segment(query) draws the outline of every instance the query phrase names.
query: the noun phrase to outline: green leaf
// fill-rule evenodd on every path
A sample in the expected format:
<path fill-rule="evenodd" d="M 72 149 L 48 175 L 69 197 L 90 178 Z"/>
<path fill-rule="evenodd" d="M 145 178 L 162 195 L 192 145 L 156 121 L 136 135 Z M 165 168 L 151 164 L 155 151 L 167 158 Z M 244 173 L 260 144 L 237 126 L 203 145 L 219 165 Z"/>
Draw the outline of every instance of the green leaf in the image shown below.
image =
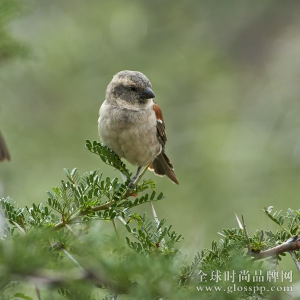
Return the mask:
<path fill-rule="evenodd" d="M 128 232 L 131 232 L 131 229 L 129 225 L 128 224 L 126 225 L 125 226 Z"/>
<path fill-rule="evenodd" d="M 164 196 L 162 192 L 157 196 L 157 200 L 159 200 L 163 199 Z"/>
<path fill-rule="evenodd" d="M 32 300 L 34 299 L 28 296 L 23 293 L 16 293 L 15 292 L 14 297 L 26 300 Z"/>
<path fill-rule="evenodd" d="M 127 178 L 128 179 L 130 179 L 131 174 L 129 170 L 128 170 L 126 166 L 117 155 L 117 154 L 110 149 L 106 146 L 96 141 L 95 140 L 92 144 L 91 142 L 87 140 L 86 142 L 86 146 L 89 151 L 93 153 L 98 155 L 104 163 L 113 167 L 123 173 Z"/>

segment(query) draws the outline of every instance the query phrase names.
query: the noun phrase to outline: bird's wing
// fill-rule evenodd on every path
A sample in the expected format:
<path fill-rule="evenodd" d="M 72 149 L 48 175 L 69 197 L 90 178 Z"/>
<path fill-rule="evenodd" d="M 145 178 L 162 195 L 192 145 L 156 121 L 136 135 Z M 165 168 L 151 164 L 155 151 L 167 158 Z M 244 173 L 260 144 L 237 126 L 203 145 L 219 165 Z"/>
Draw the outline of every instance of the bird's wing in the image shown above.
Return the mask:
<path fill-rule="evenodd" d="M 160 108 L 156 102 L 154 102 L 153 109 L 155 113 L 157 121 L 156 125 L 157 129 L 157 136 L 159 141 L 163 148 L 164 148 L 165 145 L 167 140 L 165 125 L 161 109 Z"/>
<path fill-rule="evenodd" d="M 171 162 L 165 153 L 164 149 L 167 139 L 166 133 L 165 126 L 161 109 L 160 108 L 157 103 L 154 102 L 153 109 L 155 113 L 157 121 L 156 123 L 157 131 L 157 137 L 159 141 L 162 146 L 162 150 L 158 155 L 153 161 L 149 167 L 149 169 L 154 171 L 156 173 L 155 174 L 163 176 L 164 175 L 168 176 L 174 183 L 179 184 L 178 180 L 174 171 L 174 168 Z"/>

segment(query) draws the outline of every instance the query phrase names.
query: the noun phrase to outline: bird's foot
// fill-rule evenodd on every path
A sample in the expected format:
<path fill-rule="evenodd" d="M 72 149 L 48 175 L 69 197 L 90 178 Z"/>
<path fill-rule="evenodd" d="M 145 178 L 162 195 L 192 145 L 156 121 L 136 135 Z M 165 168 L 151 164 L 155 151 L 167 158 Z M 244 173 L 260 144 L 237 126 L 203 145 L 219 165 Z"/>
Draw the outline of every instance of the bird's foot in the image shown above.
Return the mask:
<path fill-rule="evenodd" d="M 137 183 L 136 185 L 136 180 L 138 176 L 134 176 L 129 183 L 127 187 L 126 197 L 130 196 L 131 194 L 136 192 L 138 187 Z"/>
<path fill-rule="evenodd" d="M 127 187 L 127 191 L 126 196 L 127 198 L 129 195 L 133 195 L 135 196 L 138 195 L 134 192 L 137 192 L 138 188 L 138 183 L 141 179 L 147 170 L 151 163 L 151 161 L 145 168 L 141 174 L 140 173 L 140 172 L 142 168 L 141 166 L 138 167 L 136 175 L 131 179 Z"/>
<path fill-rule="evenodd" d="M 128 188 L 137 187 L 136 179 L 138 178 L 138 175 L 135 175 L 130 181 L 128 185 Z"/>

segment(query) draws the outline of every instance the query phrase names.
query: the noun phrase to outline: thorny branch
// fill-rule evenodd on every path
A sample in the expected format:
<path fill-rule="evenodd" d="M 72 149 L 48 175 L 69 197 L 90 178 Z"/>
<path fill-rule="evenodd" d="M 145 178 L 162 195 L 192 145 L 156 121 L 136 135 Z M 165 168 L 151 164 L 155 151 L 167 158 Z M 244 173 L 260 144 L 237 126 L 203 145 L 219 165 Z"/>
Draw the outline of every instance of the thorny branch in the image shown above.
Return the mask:
<path fill-rule="evenodd" d="M 256 261 L 257 260 L 263 259 L 268 257 L 280 255 L 282 253 L 288 252 L 290 253 L 297 268 L 300 273 L 300 263 L 297 259 L 295 254 L 294 251 L 299 251 L 300 249 L 300 237 L 299 235 L 295 235 L 295 236 L 289 239 L 285 242 L 280 245 L 277 246 L 266 250 L 260 251 L 259 252 L 251 250 L 251 247 L 249 243 L 248 246 L 248 255 L 253 257 Z M 246 226 L 243 215 L 242 218 L 242 225 L 240 222 L 236 214 L 236 218 L 240 228 L 243 228 L 245 235 L 246 238 L 249 242 L 248 234 Z M 261 231 L 262 235 L 261 240 L 263 239 L 264 233 L 265 232 Z"/>
<path fill-rule="evenodd" d="M 300 250 L 300 237 L 297 235 L 292 238 L 288 239 L 288 240 L 280 245 L 264 251 L 256 252 L 252 251 L 248 253 L 249 255 L 254 257 L 256 260 L 263 259 L 269 257 L 278 255 L 285 252 L 289 252 L 297 250 Z"/>

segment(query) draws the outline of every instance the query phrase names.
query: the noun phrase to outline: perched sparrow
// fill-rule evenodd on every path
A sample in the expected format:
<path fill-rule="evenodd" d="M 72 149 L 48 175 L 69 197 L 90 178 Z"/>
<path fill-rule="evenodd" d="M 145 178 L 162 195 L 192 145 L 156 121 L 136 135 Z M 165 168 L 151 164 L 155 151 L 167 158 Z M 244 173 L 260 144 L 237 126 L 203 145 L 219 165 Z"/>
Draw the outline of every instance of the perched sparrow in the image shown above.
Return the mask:
<path fill-rule="evenodd" d="M 109 84 L 106 91 L 106 98 L 100 109 L 100 116 L 98 122 L 99 135 L 103 143 L 115 152 L 120 158 L 124 158 L 132 164 L 138 166 L 137 173 L 131 181 L 131 185 L 139 174 L 142 166 L 146 166 L 158 175 L 167 175 L 174 183 L 179 184 L 171 162 L 165 153 L 165 144 L 167 140 L 162 112 L 157 103 L 153 102 L 154 95 L 151 84 L 147 77 L 143 74 L 137 71 L 129 71 L 127 70 L 117 73 Z"/>
<path fill-rule="evenodd" d="M 0 162 L 6 159 L 9 160 L 10 160 L 10 155 L 9 153 L 3 137 L 0 131 Z"/>

